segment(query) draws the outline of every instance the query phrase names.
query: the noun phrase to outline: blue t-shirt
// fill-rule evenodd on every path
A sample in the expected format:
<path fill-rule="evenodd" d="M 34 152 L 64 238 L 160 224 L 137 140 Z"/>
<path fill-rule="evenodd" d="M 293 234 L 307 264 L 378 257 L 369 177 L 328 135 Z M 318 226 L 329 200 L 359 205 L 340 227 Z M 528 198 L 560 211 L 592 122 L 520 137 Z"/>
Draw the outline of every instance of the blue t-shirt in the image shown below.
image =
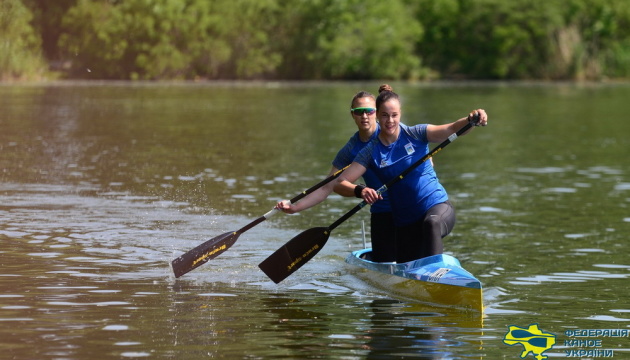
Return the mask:
<path fill-rule="evenodd" d="M 373 140 L 377 138 L 379 131 L 379 127 L 367 142 L 362 142 L 357 131 L 338 153 L 332 163 L 332 165 L 338 169 L 341 169 L 350 164 L 351 164 L 359 152 Z M 391 208 L 389 203 L 387 191 L 382 194 L 384 200 L 379 200 L 370 207 L 370 212 L 374 213 L 391 212 Z M 376 189 L 380 188 L 383 184 L 377 175 L 372 170 L 368 169 L 363 176 L 366 185 L 371 188 Z"/>
<path fill-rule="evenodd" d="M 401 130 L 399 137 L 394 143 L 388 146 L 382 144 L 377 137 L 362 149 L 354 160 L 376 175 L 381 183 L 386 183 L 397 177 L 410 166 L 429 152 L 429 145 L 426 132 L 427 124 L 422 124 L 411 127 L 400 123 Z M 425 161 L 387 190 L 396 225 L 401 226 L 410 224 L 422 218 L 431 207 L 448 200 L 448 196 L 445 189 L 440 183 L 430 161 Z"/>

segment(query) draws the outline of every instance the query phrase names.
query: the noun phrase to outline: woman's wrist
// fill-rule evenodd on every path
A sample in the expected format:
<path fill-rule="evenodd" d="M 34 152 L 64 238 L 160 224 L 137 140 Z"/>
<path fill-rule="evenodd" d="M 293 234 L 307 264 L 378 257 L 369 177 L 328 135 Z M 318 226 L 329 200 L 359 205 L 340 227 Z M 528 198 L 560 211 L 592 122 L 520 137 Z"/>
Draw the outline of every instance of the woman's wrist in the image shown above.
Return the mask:
<path fill-rule="evenodd" d="M 354 195 L 358 198 L 362 198 L 362 192 L 366 187 L 363 185 L 357 185 L 354 189 Z"/>

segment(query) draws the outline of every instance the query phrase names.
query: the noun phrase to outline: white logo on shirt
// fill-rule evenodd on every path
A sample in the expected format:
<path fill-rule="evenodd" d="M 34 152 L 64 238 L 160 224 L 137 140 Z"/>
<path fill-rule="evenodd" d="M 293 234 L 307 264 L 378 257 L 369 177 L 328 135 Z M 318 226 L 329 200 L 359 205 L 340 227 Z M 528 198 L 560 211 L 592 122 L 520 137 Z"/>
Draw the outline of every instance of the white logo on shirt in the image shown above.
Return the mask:
<path fill-rule="evenodd" d="M 416 151 L 411 143 L 409 143 L 404 146 L 407 153 L 409 155 L 413 154 Z"/>

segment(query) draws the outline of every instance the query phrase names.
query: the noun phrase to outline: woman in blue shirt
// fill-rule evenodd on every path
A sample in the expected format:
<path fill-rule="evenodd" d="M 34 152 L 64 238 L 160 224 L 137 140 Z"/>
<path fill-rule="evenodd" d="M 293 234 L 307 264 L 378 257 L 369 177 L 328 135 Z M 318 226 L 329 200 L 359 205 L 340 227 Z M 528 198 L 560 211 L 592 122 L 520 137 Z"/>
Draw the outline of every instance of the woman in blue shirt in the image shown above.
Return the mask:
<path fill-rule="evenodd" d="M 442 238 L 451 232 L 455 224 L 455 213 L 446 191 L 439 181 L 433 167 L 429 162 L 424 162 L 387 191 L 392 209 L 396 228 L 395 245 L 397 262 L 405 262 L 444 252 Z M 376 100 L 377 116 L 380 126 L 378 138 L 361 150 L 350 167 L 338 179 L 340 186 L 349 186 L 355 180 L 368 170 L 373 171 L 382 182 L 386 183 L 397 176 L 429 152 L 429 143 L 441 143 L 468 123 L 468 118 L 462 118 L 452 123 L 441 125 L 421 124 L 414 126 L 406 126 L 400 122 L 402 114 L 399 96 L 386 84 L 379 89 L 379 95 Z M 374 188 L 359 188 L 361 197 L 369 204 L 373 204 L 382 198 Z M 487 114 L 483 109 L 472 111 L 471 116 L 478 114 L 480 119 L 478 125 L 483 126 L 487 125 Z"/>

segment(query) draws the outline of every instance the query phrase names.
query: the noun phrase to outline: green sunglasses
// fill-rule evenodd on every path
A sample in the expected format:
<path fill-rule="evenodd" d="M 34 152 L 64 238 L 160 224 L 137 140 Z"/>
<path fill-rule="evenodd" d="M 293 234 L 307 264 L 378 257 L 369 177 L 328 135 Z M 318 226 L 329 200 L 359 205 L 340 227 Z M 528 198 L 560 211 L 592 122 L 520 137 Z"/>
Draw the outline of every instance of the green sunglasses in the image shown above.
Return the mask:
<path fill-rule="evenodd" d="M 376 109 L 375 108 L 367 107 L 357 107 L 359 108 L 354 108 L 350 109 L 350 110 L 353 115 L 360 116 L 363 114 L 372 115 L 376 112 Z"/>

